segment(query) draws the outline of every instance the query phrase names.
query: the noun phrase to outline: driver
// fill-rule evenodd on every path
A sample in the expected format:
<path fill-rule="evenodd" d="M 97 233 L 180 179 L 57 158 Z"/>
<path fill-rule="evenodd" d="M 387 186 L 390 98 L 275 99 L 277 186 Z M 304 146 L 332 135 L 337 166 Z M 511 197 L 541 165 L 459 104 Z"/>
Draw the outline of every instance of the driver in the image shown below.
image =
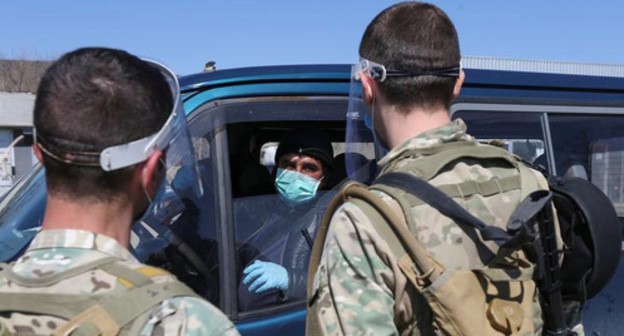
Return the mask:
<path fill-rule="evenodd" d="M 34 112 L 35 140 L 34 153 L 46 169 L 47 201 L 42 227 L 22 257 L 0 272 L 0 329 L 12 334 L 95 334 L 111 335 L 121 333 L 137 335 L 239 335 L 232 323 L 216 308 L 202 299 L 164 270 L 140 264 L 129 252 L 132 223 L 150 208 L 160 189 L 164 189 L 170 170 L 195 165 L 184 113 L 180 106 L 179 89 L 175 74 L 159 64 L 142 60 L 121 50 L 101 48 L 83 48 L 64 55 L 45 72 L 38 89 Z"/>
<path fill-rule="evenodd" d="M 318 204 L 319 195 L 318 191 L 329 187 L 328 183 L 334 171 L 333 149 L 331 143 L 320 130 L 309 128 L 297 128 L 290 131 L 281 141 L 276 152 L 276 165 L 274 186 L 280 196 L 271 208 L 272 213 L 258 230 L 249 237 L 240 250 L 244 267 L 239 293 L 240 306 L 243 310 L 277 303 L 296 298 L 303 298 L 306 294 L 307 272 L 310 251 L 317 227 L 325 208 Z"/>

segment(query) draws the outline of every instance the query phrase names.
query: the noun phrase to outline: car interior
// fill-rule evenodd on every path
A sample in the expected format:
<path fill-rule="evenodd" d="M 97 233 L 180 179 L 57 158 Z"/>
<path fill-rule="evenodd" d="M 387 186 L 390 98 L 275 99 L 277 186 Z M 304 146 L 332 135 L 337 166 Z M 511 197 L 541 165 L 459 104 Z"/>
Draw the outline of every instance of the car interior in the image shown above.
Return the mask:
<path fill-rule="evenodd" d="M 307 263 L 316 227 L 328 202 L 335 193 L 334 189 L 347 175 L 344 164 L 336 161 L 336 170 L 327 175 L 323 188 L 318 193 L 318 201 L 311 202 L 308 208 L 302 211 L 298 209 L 295 218 L 289 217 L 290 208 L 284 207 L 274 187 L 275 175 L 274 158 L 267 158 L 266 149 L 270 146 L 277 146 L 279 142 L 290 130 L 304 126 L 319 129 L 332 142 L 335 157 L 344 157 L 344 121 L 315 121 L 311 122 L 293 121 L 267 121 L 232 124 L 227 126 L 232 192 L 232 206 L 235 231 L 234 232 L 238 255 L 236 276 L 239 280 L 243 278 L 242 270 L 258 255 L 258 251 L 272 244 L 294 244 L 293 240 L 307 241 L 290 251 L 293 257 L 281 256 L 282 259 L 299 264 L 299 271 L 307 274 Z M 240 284 L 238 305 L 240 311 L 247 311 L 290 302 L 304 300 L 305 290 L 289 297 L 280 297 L 276 300 L 266 299 L 271 296 L 270 292 L 262 297 L 249 294 L 245 286 Z M 260 236 L 267 236 L 266 232 L 272 233 L 258 242 Z M 280 224 L 286 217 L 290 221 L 285 224 Z M 263 147 L 265 151 L 262 160 Z"/>

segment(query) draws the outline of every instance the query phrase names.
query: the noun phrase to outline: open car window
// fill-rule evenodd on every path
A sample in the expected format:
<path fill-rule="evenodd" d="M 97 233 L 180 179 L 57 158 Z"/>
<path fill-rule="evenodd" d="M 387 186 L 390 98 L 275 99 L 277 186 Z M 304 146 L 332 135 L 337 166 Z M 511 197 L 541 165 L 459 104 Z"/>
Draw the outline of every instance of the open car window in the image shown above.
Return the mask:
<path fill-rule="evenodd" d="M 201 107 L 197 119 L 191 122 L 191 128 L 194 135 L 206 138 L 213 145 L 211 150 L 229 159 L 217 163 L 218 168 L 214 171 L 217 184 L 209 188 L 227 188 L 219 195 L 231 201 L 216 207 L 222 212 L 219 236 L 229 240 L 220 250 L 227 250 L 229 257 L 220 260 L 230 263 L 224 270 L 228 283 L 222 282 L 233 295 L 236 312 L 233 319 L 243 319 L 289 309 L 294 305 L 305 306 L 308 260 L 316 230 L 324 212 L 336 189 L 346 177 L 344 162 L 340 161 L 344 154 L 345 115 L 347 108 L 347 99 L 342 97 L 264 97 L 251 99 L 236 99 L 211 103 Z M 336 169 L 324 177 L 322 186 L 313 201 L 295 208 L 287 206 L 275 191 L 275 152 L 280 141 L 290 130 L 299 127 L 317 128 L 322 131 L 332 144 Z M 287 282 L 285 287 L 255 291 L 259 285 L 253 285 L 256 276 L 252 274 L 250 280 L 244 280 L 252 273 L 247 269 L 257 261 L 265 263 L 267 277 L 270 271 L 286 272 Z M 370 153 L 362 153 L 370 159 L 374 157 L 374 148 L 370 138 Z M 214 130 L 202 134 L 192 130 Z"/>

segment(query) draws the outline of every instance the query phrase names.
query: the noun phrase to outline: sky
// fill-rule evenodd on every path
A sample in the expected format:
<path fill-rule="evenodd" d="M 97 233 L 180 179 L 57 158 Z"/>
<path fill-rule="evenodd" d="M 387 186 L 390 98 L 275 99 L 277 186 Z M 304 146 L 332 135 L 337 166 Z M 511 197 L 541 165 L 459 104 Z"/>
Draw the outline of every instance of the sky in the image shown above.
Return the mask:
<path fill-rule="evenodd" d="M 359 41 L 366 26 L 380 11 L 397 2 L 384 0 L 289 0 L 250 1 L 246 0 L 181 0 L 175 1 L 153 0 L 20 0 L 16 1 L 4 0 L 0 8 L 0 58 L 53 59 L 78 47 L 101 46 L 124 49 L 139 56 L 159 60 L 181 75 L 199 72 L 207 61 L 216 61 L 217 69 L 264 65 L 289 64 L 349 63 L 357 62 Z M 624 0 L 435 0 L 431 2 L 444 10 L 454 22 L 458 31 L 463 55 L 612 64 L 624 64 Z"/>

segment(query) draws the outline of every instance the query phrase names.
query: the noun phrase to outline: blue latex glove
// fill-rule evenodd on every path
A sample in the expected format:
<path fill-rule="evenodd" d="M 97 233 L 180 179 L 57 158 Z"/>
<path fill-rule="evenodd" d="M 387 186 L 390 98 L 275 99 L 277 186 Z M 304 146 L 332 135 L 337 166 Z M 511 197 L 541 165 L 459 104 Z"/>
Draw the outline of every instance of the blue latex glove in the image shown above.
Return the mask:
<path fill-rule="evenodd" d="M 249 287 L 249 291 L 255 293 L 261 293 L 270 289 L 278 289 L 285 291 L 288 287 L 288 273 L 286 269 L 280 265 L 275 263 L 256 260 L 256 261 L 244 269 L 243 274 L 246 275 L 242 282 L 246 285 L 250 283 Z"/>

